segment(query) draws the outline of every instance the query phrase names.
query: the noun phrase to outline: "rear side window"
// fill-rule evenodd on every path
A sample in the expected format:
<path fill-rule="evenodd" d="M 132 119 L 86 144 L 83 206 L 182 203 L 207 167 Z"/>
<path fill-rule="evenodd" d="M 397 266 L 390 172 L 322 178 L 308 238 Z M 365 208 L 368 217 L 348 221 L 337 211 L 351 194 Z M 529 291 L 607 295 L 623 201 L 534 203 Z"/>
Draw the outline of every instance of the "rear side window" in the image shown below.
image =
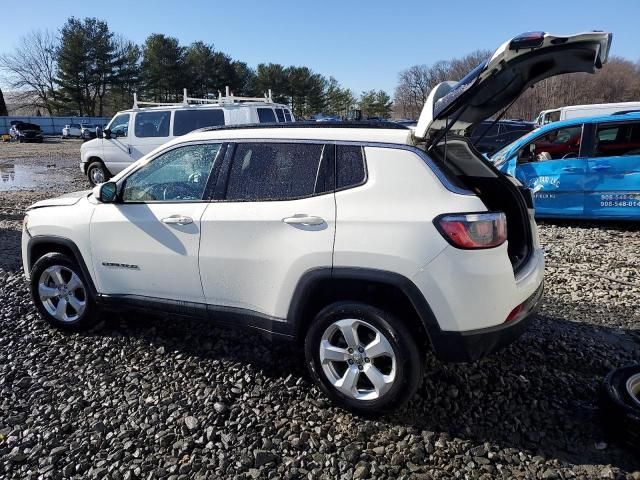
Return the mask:
<path fill-rule="evenodd" d="M 324 146 L 320 144 L 272 143 L 246 143 L 236 146 L 227 188 L 226 199 L 236 201 L 289 200 L 313 195 L 315 191 L 321 158 Z"/>
<path fill-rule="evenodd" d="M 135 121 L 135 136 L 139 138 L 158 137 L 168 137 L 169 135 L 170 112 L 168 110 L 163 112 L 141 112 L 136 114 Z"/>
<path fill-rule="evenodd" d="M 275 112 L 279 123 L 280 122 L 285 122 L 285 118 L 283 109 L 276 109 Z"/>
<path fill-rule="evenodd" d="M 640 155 L 640 123 L 624 123 L 626 124 L 608 125 L 599 125 L 597 131 L 597 142 L 595 152 L 595 157 L 612 157 L 617 156 Z"/>
<path fill-rule="evenodd" d="M 222 109 L 204 109 L 202 110 L 175 110 L 174 119 L 173 136 L 179 136 L 184 135 L 194 130 L 201 128 L 215 126 L 221 126 L 225 125 L 224 113 Z"/>
<path fill-rule="evenodd" d="M 292 122 L 293 120 L 293 119 L 289 110 L 284 110 L 284 114 L 286 122 Z"/>
<path fill-rule="evenodd" d="M 337 179 L 336 188 L 341 189 L 352 187 L 362 184 L 365 180 L 366 174 L 365 170 L 363 149 L 359 146 L 355 146 L 337 145 L 336 150 Z"/>
<path fill-rule="evenodd" d="M 258 108 L 257 110 L 259 121 L 259 123 L 274 123 L 276 122 L 276 118 L 274 113 L 272 109 L 270 108 Z"/>

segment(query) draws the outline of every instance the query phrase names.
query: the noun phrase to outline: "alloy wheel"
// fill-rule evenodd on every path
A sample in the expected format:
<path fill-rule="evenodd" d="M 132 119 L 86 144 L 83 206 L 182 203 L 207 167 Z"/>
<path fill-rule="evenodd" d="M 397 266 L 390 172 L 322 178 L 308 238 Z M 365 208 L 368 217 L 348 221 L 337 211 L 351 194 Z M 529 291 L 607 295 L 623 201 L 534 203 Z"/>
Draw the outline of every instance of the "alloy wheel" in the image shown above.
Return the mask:
<path fill-rule="evenodd" d="M 78 275 L 67 267 L 57 265 L 53 265 L 42 272 L 38 284 L 38 292 L 39 298 L 47 312 L 52 316 L 61 322 L 68 323 L 76 321 L 84 312 L 87 305 L 87 296 L 85 287 L 82 281 Z"/>
<path fill-rule="evenodd" d="M 389 341 L 380 330 L 368 322 L 358 319 L 342 319 L 331 324 L 323 333 L 320 344 L 319 353 L 323 372 L 332 385 L 343 394 L 358 400 L 375 400 L 386 394 L 392 386 L 396 378 L 396 355 Z"/>

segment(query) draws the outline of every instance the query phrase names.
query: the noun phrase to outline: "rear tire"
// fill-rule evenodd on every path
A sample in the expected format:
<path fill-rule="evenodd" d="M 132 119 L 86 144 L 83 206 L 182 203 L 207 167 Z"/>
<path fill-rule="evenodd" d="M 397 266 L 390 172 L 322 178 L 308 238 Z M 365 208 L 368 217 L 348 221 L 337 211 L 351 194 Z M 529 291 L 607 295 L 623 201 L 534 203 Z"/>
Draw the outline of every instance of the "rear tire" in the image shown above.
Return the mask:
<path fill-rule="evenodd" d="M 102 162 L 96 160 L 90 163 L 87 168 L 87 175 L 89 182 L 93 187 L 108 180 L 110 176 L 108 172 L 104 166 Z"/>
<path fill-rule="evenodd" d="M 69 331 L 80 331 L 88 329 L 97 322 L 96 306 L 86 278 L 75 260 L 61 253 L 48 253 L 38 259 L 31 269 L 31 279 L 30 283 L 32 299 L 42 318 L 56 328 Z"/>
<path fill-rule="evenodd" d="M 355 302 L 339 302 L 328 306 L 318 313 L 307 333 L 305 341 L 305 355 L 308 368 L 313 379 L 333 402 L 342 407 L 360 414 L 380 414 L 399 408 L 413 396 L 422 381 L 424 366 L 424 356 L 418 347 L 414 336 L 403 322 L 389 313 L 369 305 Z"/>

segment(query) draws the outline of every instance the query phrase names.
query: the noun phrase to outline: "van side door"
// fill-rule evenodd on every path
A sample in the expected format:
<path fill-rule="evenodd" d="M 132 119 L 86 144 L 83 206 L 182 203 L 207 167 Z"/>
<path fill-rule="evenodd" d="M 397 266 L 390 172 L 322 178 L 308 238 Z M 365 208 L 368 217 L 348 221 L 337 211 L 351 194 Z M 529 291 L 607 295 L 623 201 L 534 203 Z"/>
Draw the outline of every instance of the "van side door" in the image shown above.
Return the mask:
<path fill-rule="evenodd" d="M 133 135 L 131 138 L 131 156 L 134 161 L 140 158 L 171 139 L 170 132 L 170 127 L 172 111 L 168 110 L 161 110 L 157 111 L 153 111 L 135 112 L 133 122 Z"/>
<path fill-rule="evenodd" d="M 630 122 L 602 123 L 596 126 L 593 152 L 588 161 L 588 170 L 585 185 L 585 216 L 597 218 L 640 219 L 640 120 Z"/>

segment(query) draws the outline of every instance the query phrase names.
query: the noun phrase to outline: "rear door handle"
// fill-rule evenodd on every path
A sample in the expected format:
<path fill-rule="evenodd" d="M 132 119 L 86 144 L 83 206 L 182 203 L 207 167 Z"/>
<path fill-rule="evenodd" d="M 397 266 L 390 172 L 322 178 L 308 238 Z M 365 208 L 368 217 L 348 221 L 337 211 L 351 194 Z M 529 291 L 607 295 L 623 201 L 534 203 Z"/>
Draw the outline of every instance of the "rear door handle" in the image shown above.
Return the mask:
<path fill-rule="evenodd" d="M 324 223 L 324 219 L 320 217 L 303 214 L 297 214 L 293 216 L 283 218 L 283 222 L 287 224 L 296 225 L 310 225 L 308 226 L 316 225 L 320 225 Z"/>
<path fill-rule="evenodd" d="M 607 170 L 611 168 L 611 165 L 597 165 L 593 167 L 592 170 L 596 171 L 600 171 Z"/>
<path fill-rule="evenodd" d="M 193 223 L 193 219 L 191 217 L 178 215 L 173 215 L 164 218 L 163 217 L 161 221 L 166 224 L 172 224 L 185 225 Z"/>
<path fill-rule="evenodd" d="M 561 169 L 564 172 L 574 172 L 578 170 L 578 167 L 565 167 Z"/>

